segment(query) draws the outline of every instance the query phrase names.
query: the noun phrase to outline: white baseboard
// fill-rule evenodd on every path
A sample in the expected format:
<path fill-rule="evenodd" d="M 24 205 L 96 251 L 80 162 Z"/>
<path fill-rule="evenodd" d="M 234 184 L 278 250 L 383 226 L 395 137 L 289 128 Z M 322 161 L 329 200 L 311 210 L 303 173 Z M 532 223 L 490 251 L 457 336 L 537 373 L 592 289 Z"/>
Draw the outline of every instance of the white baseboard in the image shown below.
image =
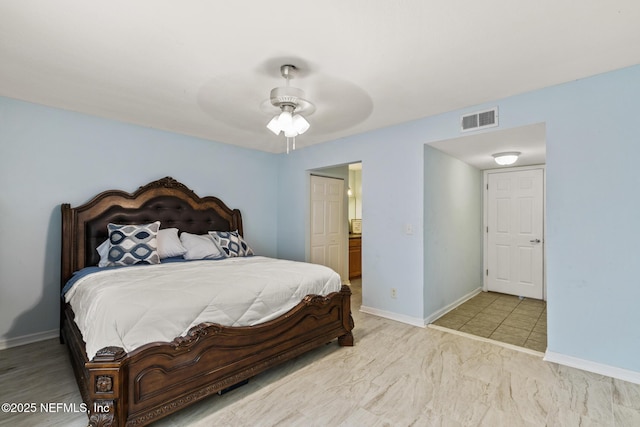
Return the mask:
<path fill-rule="evenodd" d="M 424 328 L 425 326 L 423 319 L 404 315 L 374 308 L 363 306 L 359 307 L 361 312 L 381 317 L 415 326 Z"/>
<path fill-rule="evenodd" d="M 59 330 L 57 329 L 36 333 L 8 339 L 0 338 L 0 350 L 11 348 L 45 340 L 59 337 Z"/>
<path fill-rule="evenodd" d="M 424 319 L 424 324 L 429 324 L 448 312 L 454 309 L 475 296 L 481 292 L 482 292 L 482 287 L 480 286 L 452 303 L 438 310 L 430 315 Z"/>
<path fill-rule="evenodd" d="M 560 364 L 561 365 L 567 366 L 599 374 L 637 384 L 640 384 L 640 372 L 633 371 L 615 367 L 558 353 L 547 350 L 543 360 Z"/>

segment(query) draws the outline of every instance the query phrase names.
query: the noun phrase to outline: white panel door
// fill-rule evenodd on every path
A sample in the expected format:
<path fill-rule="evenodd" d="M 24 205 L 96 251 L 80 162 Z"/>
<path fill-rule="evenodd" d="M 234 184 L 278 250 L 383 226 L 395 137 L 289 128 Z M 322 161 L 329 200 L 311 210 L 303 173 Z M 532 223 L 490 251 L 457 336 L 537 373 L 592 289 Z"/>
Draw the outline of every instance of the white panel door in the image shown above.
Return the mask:
<path fill-rule="evenodd" d="M 342 275 L 344 258 L 343 248 L 345 237 L 345 218 L 343 218 L 344 180 L 317 176 L 311 176 L 311 248 L 310 252 L 311 262 L 327 266 Z"/>
<path fill-rule="evenodd" d="M 544 189 L 542 168 L 528 170 L 488 173 L 487 210 L 487 290 L 543 300 L 543 253 Z"/>

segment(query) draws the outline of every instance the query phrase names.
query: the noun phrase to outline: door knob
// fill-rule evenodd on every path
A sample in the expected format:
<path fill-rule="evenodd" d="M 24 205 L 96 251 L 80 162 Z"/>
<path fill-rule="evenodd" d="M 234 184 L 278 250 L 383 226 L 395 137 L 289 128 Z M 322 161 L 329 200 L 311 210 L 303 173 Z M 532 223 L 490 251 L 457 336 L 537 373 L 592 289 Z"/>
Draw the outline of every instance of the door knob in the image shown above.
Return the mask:
<path fill-rule="evenodd" d="M 539 239 L 533 239 L 529 241 L 531 242 L 529 243 L 535 243 L 533 244 L 539 243 L 542 241 Z"/>

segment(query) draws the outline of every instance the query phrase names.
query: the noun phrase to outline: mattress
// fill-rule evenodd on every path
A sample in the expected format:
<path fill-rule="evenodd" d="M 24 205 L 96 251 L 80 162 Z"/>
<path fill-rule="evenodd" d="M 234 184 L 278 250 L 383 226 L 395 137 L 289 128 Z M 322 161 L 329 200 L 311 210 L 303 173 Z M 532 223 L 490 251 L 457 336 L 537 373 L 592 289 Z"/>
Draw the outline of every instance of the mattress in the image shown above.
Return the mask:
<path fill-rule="evenodd" d="M 85 341 L 87 357 L 91 360 L 99 349 L 109 346 L 122 347 L 127 353 L 150 342 L 169 342 L 179 336 L 184 336 L 193 327 L 204 322 L 218 323 L 225 326 L 252 326 L 274 319 L 290 310 L 309 294 L 324 295 L 341 290 L 340 276 L 329 268 L 320 265 L 255 256 L 224 259 L 182 262 L 108 269 L 102 269 L 77 279 L 63 297 L 70 304 L 75 314 L 75 321 Z"/>

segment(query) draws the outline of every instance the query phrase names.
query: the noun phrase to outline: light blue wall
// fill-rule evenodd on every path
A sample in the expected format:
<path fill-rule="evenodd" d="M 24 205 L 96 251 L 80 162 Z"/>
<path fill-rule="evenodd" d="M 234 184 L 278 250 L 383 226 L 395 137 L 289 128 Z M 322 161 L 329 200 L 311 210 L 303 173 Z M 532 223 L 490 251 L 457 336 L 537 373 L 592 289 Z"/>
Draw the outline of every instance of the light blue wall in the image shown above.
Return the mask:
<path fill-rule="evenodd" d="M 60 249 L 60 203 L 67 202 L 76 205 L 83 203 L 98 192 L 114 188 L 134 192 L 139 185 L 170 175 L 201 195 L 216 195 L 233 208 L 239 208 L 243 213 L 246 238 L 258 253 L 275 256 L 277 251 L 276 240 L 277 156 L 218 143 L 36 105 L 0 97 L 0 265 L 0 339 L 4 340 L 54 329 L 58 327 L 58 305 Z"/>
<path fill-rule="evenodd" d="M 640 108 L 640 67 L 636 66 L 604 75 L 549 89 L 545 93 L 549 100 L 552 118 L 547 125 L 547 232 L 549 349 L 556 352 L 640 372 L 640 247 L 637 242 L 640 235 L 640 132 L 638 128 L 638 112 Z"/>
<path fill-rule="evenodd" d="M 422 236 L 422 198 L 419 194 L 422 190 L 422 169 L 424 128 L 406 124 L 298 150 L 280 158 L 279 176 L 281 192 L 279 197 L 278 248 L 280 257 L 305 260 L 306 227 L 309 205 L 305 186 L 307 170 L 333 165 L 362 161 L 362 215 L 363 219 L 362 254 L 363 305 L 403 315 L 415 319 L 423 319 Z M 404 223 L 414 224 L 414 235 L 404 235 Z M 390 299 L 391 288 L 398 288 L 397 299 Z"/>
<path fill-rule="evenodd" d="M 83 203 L 89 196 L 107 188 L 126 188 L 170 174 L 202 194 L 214 194 L 244 211 L 248 239 L 262 253 L 294 259 L 305 259 L 308 210 L 308 174 L 311 169 L 362 161 L 363 211 L 363 305 L 413 320 L 425 319 L 432 307 L 424 261 L 424 143 L 459 137 L 459 115 L 498 105 L 501 129 L 545 122 L 547 133 L 547 241 L 548 342 L 550 351 L 625 369 L 640 372 L 640 262 L 640 249 L 635 240 L 640 234 L 640 202 L 637 197 L 640 180 L 636 159 L 640 158 L 636 115 L 640 108 L 640 65 L 617 71 L 326 143 L 277 156 L 0 98 L 0 175 L 2 186 L 0 201 L 0 302 L 0 333 L 9 338 L 57 327 L 57 287 L 59 255 L 59 202 Z M 413 225 L 414 234 L 405 234 L 405 224 Z M 389 297 L 392 286 L 399 291 L 396 299 Z M 113 153 L 130 153 L 124 160 Z"/>
<path fill-rule="evenodd" d="M 424 303 L 425 317 L 429 318 L 435 313 L 465 296 L 482 286 L 482 238 L 482 188 L 483 176 L 481 171 L 432 147 L 425 145 L 424 150 Z"/>
<path fill-rule="evenodd" d="M 603 364 L 640 372 L 640 311 L 638 307 L 640 294 L 640 247 L 636 241 L 640 233 L 640 202 L 638 195 L 640 180 L 637 164 L 640 153 L 636 116 L 640 108 L 640 65 L 617 71 L 383 129 L 303 149 L 279 159 L 279 187 L 287 190 L 279 192 L 278 249 L 281 256 L 303 259 L 305 251 L 305 217 L 308 213 L 304 183 L 307 169 L 363 160 L 363 228 L 366 232 L 362 239 L 363 305 L 413 319 L 424 319 L 437 304 L 430 301 L 427 278 L 424 270 L 423 211 L 424 143 L 459 137 L 459 118 L 463 114 L 494 106 L 499 106 L 500 129 L 545 122 L 547 133 L 547 239 L 548 347 L 551 351 Z M 415 225 L 414 235 L 404 235 L 403 226 L 406 222 Z M 391 287 L 398 288 L 398 299 L 389 298 Z"/>

